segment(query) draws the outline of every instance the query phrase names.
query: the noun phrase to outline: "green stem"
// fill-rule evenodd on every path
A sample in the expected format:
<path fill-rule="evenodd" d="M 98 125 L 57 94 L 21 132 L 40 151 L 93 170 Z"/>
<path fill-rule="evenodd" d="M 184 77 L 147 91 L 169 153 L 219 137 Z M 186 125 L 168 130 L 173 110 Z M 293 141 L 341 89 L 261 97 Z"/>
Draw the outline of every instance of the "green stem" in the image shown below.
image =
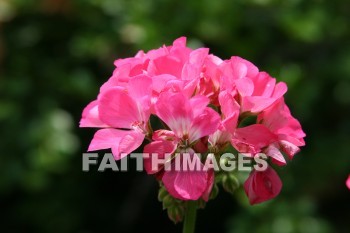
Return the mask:
<path fill-rule="evenodd" d="M 183 226 L 183 233 L 194 233 L 195 228 L 196 216 L 197 206 L 197 202 L 195 201 L 188 201 L 187 203 L 187 207 L 186 211 L 185 218 Z"/>

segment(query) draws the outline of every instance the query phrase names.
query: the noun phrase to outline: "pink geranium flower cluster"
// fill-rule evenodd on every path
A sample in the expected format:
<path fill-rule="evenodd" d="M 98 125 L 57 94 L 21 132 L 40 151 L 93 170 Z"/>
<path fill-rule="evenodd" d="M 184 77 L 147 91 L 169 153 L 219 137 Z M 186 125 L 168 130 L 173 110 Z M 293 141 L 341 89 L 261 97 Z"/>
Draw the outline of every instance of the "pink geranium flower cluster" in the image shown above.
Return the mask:
<path fill-rule="evenodd" d="M 186 38 L 182 37 L 174 41 L 172 46 L 165 46 L 145 53 L 141 51 L 134 57 L 116 60 L 115 64 L 116 68 L 111 78 L 101 87 L 99 96 L 84 109 L 80 123 L 81 127 L 99 127 L 87 150 L 92 151 L 111 148 L 114 157 L 118 160 L 137 149 L 148 139 L 144 149 L 145 153 L 155 153 L 162 158 L 166 153 L 185 152 L 189 152 L 193 160 L 200 160 L 195 152 L 201 153 L 210 151 L 223 152 L 231 145 L 239 153 L 249 153 L 253 157 L 259 153 L 265 153 L 269 158 L 269 162 L 281 167 L 287 163 L 284 154 L 291 159 L 305 143 L 303 139 L 305 135 L 299 123 L 290 113 L 283 96 L 287 90 L 286 83 L 278 82 L 267 73 L 261 71 L 250 62 L 239 57 L 223 60 L 209 53 L 208 48 L 191 49 L 186 46 Z M 200 171 L 171 170 L 167 171 L 162 167 L 156 170 L 151 169 L 150 158 L 145 158 L 144 163 L 145 170 L 161 181 L 167 191 L 172 197 L 182 200 L 208 200 L 215 180 L 215 173 L 211 168 Z M 282 182 L 273 168 L 270 166 L 264 171 L 253 170 L 243 186 L 251 204 L 259 203 L 275 197 L 281 190 Z M 164 128 L 153 130 L 150 119 L 151 116 L 163 124 Z M 256 120 L 253 124 L 242 126 L 242 122 L 249 116 L 254 116 Z M 203 167 L 203 161 L 199 161 Z"/>

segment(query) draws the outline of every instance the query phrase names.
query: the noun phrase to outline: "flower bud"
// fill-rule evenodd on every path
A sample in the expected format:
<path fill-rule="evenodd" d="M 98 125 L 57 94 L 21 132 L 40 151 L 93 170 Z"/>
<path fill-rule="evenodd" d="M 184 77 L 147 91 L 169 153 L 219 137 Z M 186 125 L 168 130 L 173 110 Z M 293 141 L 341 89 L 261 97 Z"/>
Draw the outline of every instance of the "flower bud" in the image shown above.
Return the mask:
<path fill-rule="evenodd" d="M 185 213 L 184 209 L 182 205 L 178 205 L 180 206 L 173 206 L 169 208 L 168 209 L 167 211 L 169 219 L 173 221 L 175 224 L 182 221 Z"/>
<path fill-rule="evenodd" d="M 215 183 L 214 185 L 211 192 L 209 199 L 215 199 L 217 196 L 219 192 L 219 189 L 217 185 Z"/>
<path fill-rule="evenodd" d="M 231 174 L 226 174 L 222 179 L 222 185 L 225 191 L 232 194 L 236 191 L 239 186 L 239 182 L 235 175 Z"/>
<path fill-rule="evenodd" d="M 169 195 L 165 188 L 162 186 L 161 186 L 158 193 L 158 199 L 161 203 L 162 202 L 164 198 L 168 195 Z"/>
<path fill-rule="evenodd" d="M 175 223 L 177 223 L 183 220 L 184 212 L 184 201 L 177 199 L 171 196 L 165 188 L 165 187 L 161 185 L 158 194 L 158 199 L 163 205 L 163 210 L 167 209 L 168 217 Z"/>
<path fill-rule="evenodd" d="M 163 203 L 163 209 L 166 209 L 172 207 L 175 203 L 174 198 L 169 195 L 168 195 L 164 197 L 162 201 Z"/>

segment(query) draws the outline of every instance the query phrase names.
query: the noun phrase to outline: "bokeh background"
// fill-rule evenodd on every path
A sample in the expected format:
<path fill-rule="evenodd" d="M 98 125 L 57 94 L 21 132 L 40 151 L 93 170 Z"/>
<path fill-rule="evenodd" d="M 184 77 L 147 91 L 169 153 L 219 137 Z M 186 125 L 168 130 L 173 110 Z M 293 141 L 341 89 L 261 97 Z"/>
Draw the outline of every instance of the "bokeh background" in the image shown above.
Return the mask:
<path fill-rule="evenodd" d="M 94 129 L 79 129 L 78 124 L 82 110 L 87 103 L 95 98 L 101 85 L 110 77 L 114 68 L 113 61 L 118 58 L 132 56 L 140 49 L 146 50 L 170 43 L 176 38 L 185 35 L 191 47 L 205 46 L 210 48 L 211 52 L 225 59 L 233 55 L 244 57 L 289 86 L 286 100 L 293 113 L 301 122 L 307 135 L 307 145 L 287 167 L 278 169 L 284 185 L 281 195 L 272 201 L 251 208 L 241 190 L 234 197 L 221 191 L 218 198 L 208 203 L 206 209 L 198 212 L 197 232 L 258 233 L 333 233 L 350 232 L 350 192 L 344 184 L 350 169 L 350 1 L 344 0 L 235 0 L 175 0 L 0 0 L 0 165 L 0 232 L 49 232 L 53 233 L 84 232 L 155 232 L 181 232 L 181 224 L 175 225 L 169 220 L 157 198 L 157 184 L 154 178 L 133 171 L 133 164 L 129 172 L 98 172 L 96 167 L 87 173 L 81 170 L 82 157 L 94 133 Z"/>

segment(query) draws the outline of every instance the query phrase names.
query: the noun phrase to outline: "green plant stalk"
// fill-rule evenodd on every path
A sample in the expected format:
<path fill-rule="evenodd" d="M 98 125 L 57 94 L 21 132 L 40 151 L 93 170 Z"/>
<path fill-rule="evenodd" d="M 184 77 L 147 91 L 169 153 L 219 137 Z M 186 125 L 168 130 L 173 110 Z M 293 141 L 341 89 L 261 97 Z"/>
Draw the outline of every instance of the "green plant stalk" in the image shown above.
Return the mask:
<path fill-rule="evenodd" d="M 197 202 L 195 201 L 188 201 L 187 203 L 187 207 L 186 211 L 185 216 L 183 227 L 183 233 L 194 233 L 195 229 L 196 217 L 197 206 Z"/>

